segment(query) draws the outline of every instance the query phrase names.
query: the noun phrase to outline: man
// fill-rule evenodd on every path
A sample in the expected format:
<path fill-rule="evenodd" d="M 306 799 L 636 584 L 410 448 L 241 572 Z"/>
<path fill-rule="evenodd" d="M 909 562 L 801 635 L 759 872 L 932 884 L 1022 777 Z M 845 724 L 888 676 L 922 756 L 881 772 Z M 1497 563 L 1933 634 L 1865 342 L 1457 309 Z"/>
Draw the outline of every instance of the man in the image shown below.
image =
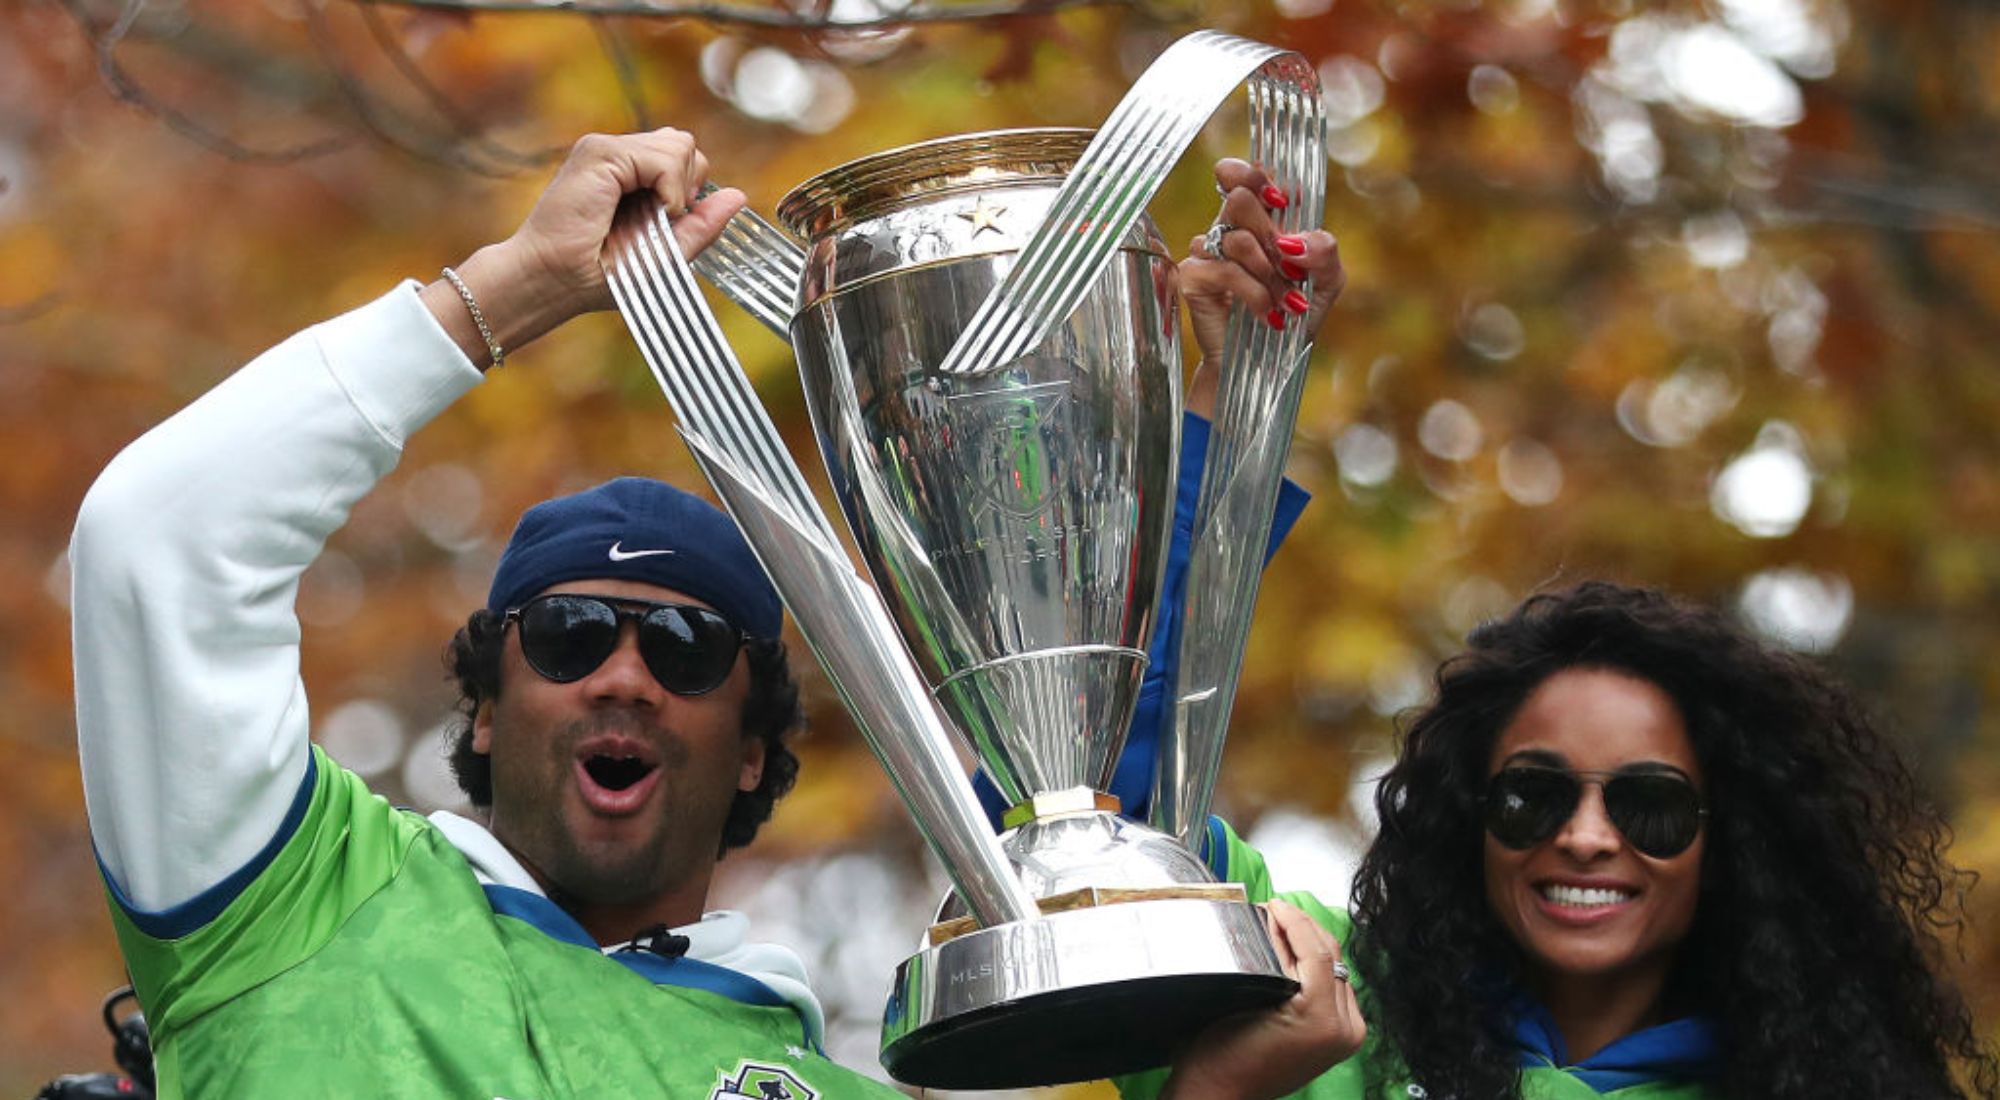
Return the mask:
<path fill-rule="evenodd" d="M 626 478 L 530 510 L 504 552 L 487 603 L 454 645 L 471 734 L 456 767 L 487 810 L 487 822 L 397 812 L 310 744 L 293 605 L 299 578 L 355 504 L 396 463 L 403 441 L 481 380 L 481 369 L 578 313 L 610 306 L 597 259 L 620 196 L 645 189 L 680 211 L 674 233 L 690 256 L 712 241 L 744 199 L 729 189 L 696 199 L 708 164 L 685 133 L 583 138 L 519 230 L 422 289 L 412 284 L 283 342 L 125 450 L 89 492 L 71 545 L 78 715 L 87 805 L 121 943 L 154 1030 L 162 1097 L 379 1096 L 497 1098 L 665 1096 L 839 1097 L 886 1091 L 820 1055 L 818 1007 L 791 952 L 747 942 L 741 917 L 702 915 L 715 859 L 751 837 L 796 767 L 783 742 L 797 707 L 779 643 L 779 604 L 738 532 L 714 507 L 660 483 Z M 1305 994 L 1253 1026 L 1231 1025 L 1193 1056 L 1172 1086 L 1197 1095 L 1269 1094 L 1271 1065 L 1323 1066 L 1351 1043 L 1328 977 L 1331 942 L 1296 912 L 1276 914 L 1283 950 L 1301 955 Z"/>

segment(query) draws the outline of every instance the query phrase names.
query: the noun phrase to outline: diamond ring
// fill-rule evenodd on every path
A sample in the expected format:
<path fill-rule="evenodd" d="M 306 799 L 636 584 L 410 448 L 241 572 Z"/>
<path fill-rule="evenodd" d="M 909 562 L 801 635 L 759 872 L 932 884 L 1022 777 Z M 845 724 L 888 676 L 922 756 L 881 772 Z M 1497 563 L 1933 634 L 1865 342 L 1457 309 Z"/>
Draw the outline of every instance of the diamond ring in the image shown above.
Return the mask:
<path fill-rule="evenodd" d="M 1223 259 L 1222 244 L 1224 235 L 1240 227 L 1219 220 L 1209 227 L 1202 240 L 1204 250 L 1210 259 Z"/>

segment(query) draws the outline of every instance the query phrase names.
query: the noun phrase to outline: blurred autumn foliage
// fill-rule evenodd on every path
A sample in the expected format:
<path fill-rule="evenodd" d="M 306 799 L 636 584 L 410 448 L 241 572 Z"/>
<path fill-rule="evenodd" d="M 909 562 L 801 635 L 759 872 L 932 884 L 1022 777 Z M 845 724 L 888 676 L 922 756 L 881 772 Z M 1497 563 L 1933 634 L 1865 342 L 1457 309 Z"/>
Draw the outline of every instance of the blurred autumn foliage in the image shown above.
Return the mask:
<path fill-rule="evenodd" d="M 1032 12 L 949 21 L 950 0 L 714 3 L 705 18 L 311 0 L 12 0 L 0 16 L 0 567 L 0 856 L 0 1096 L 25 1095 L 58 1071 L 109 1068 L 96 1001 L 121 979 L 84 827 L 69 692 L 63 551 L 74 510 L 96 471 L 125 443 L 288 332 L 453 262 L 516 225 L 562 149 L 581 132 L 670 123 L 696 132 L 723 179 L 768 214 L 790 185 L 848 158 L 943 134 L 1027 124 L 1095 125 L 1168 41 L 1204 25 L 1296 49 L 1320 67 L 1332 124 L 1329 210 L 1352 280 L 1318 348 L 1294 454 L 1294 476 L 1318 497 L 1266 577 L 1223 777 L 1222 806 L 1246 827 L 1279 812 L 1350 825 L 1350 781 L 1389 748 L 1395 711 L 1422 700 L 1429 668 L 1475 623 L 1542 585 L 1600 575 L 1660 584 L 1740 609 L 1758 628 L 1824 657 L 1877 703 L 1958 823 L 1957 860 L 1992 875 L 2000 863 L 2000 305 L 2000 8 L 1973 0 L 1668 0 L 1646 4 L 1581 0 L 1186 0 L 978 6 Z M 360 509 L 305 585 L 306 671 L 321 737 L 392 799 L 448 802 L 432 732 L 450 704 L 437 654 L 483 587 L 512 520 L 527 503 L 623 471 L 699 481 L 617 319 L 595 317 L 546 338 L 412 443 L 399 473 Z M 818 943 L 835 984 L 886 986 L 883 966 L 842 946 L 868 928 L 894 929 L 885 959 L 907 952 L 931 895 L 909 826 L 823 683 L 811 682 L 815 723 L 800 787 L 725 888 L 748 904 L 789 882 L 790 931 Z M 1223 111 L 1154 206 L 1170 240 L 1188 240 L 1214 213 L 1205 164 L 1245 147 L 1239 112 Z M 808 433 L 786 349 L 733 309 L 721 310 L 738 350 L 802 455 Z M 2000 1018 L 2000 900 L 1976 889 L 1960 970 L 1989 1024 Z M 852 1010 L 846 1050 L 866 1050 L 872 1021 Z"/>

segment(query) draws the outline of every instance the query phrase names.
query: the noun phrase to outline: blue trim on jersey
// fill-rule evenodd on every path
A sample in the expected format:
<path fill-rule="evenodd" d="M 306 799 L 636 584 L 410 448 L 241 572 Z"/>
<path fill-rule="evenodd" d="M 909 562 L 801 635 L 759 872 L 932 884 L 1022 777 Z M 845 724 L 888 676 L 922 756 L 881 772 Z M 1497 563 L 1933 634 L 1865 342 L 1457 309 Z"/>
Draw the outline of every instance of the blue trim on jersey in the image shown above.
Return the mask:
<path fill-rule="evenodd" d="M 1160 606 L 1156 609 L 1148 663 L 1125 744 L 1108 791 L 1119 798 L 1123 816 L 1143 821 L 1151 797 L 1157 745 L 1170 720 L 1169 699 L 1177 679 L 1186 576 L 1191 557 L 1195 514 L 1211 430 L 1210 423 L 1196 414 L 1184 413 L 1172 535 L 1163 571 Z M 1310 501 L 1310 494 L 1288 480 L 1281 483 L 1264 558 L 1268 563 Z M 996 833 L 1008 803 L 982 769 L 973 776 L 974 789 Z"/>
<path fill-rule="evenodd" d="M 174 939 L 190 934 L 219 916 L 257 877 L 275 858 L 299 828 L 310 805 L 316 782 L 317 758 L 308 752 L 306 773 L 290 806 L 271 840 L 242 867 L 189 900 L 160 911 L 138 909 L 104 866 L 101 856 L 97 857 L 98 867 L 111 896 L 138 930 L 156 940 Z"/>
<path fill-rule="evenodd" d="M 1219 816 L 1211 814 L 1207 820 L 1205 832 L 1206 845 L 1204 851 L 1199 853 L 1218 882 L 1231 882 L 1228 872 L 1228 848 L 1225 825 Z"/>
<path fill-rule="evenodd" d="M 1637 1031 L 1617 1039 L 1580 1063 L 1569 1065 L 1566 1045 L 1556 1024 L 1546 1008 L 1523 993 L 1508 1005 L 1514 1019 L 1514 1041 L 1518 1049 L 1518 1064 L 1525 1068 L 1549 1066 L 1558 1068 L 1600 1093 L 1656 1082 L 1712 1079 L 1721 1069 L 1720 1043 L 1713 1022 L 1702 1016 L 1686 1017 Z"/>
<path fill-rule="evenodd" d="M 606 953 L 577 920 L 547 897 L 527 890 L 489 883 L 482 887 L 495 913 L 521 920 L 555 939 L 595 951 L 657 985 L 699 989 L 751 1006 L 797 1009 L 791 1002 L 762 982 L 739 971 L 688 957 L 668 958 L 641 949 Z M 800 1017 L 806 1045 L 819 1052 L 819 1046 Z"/>

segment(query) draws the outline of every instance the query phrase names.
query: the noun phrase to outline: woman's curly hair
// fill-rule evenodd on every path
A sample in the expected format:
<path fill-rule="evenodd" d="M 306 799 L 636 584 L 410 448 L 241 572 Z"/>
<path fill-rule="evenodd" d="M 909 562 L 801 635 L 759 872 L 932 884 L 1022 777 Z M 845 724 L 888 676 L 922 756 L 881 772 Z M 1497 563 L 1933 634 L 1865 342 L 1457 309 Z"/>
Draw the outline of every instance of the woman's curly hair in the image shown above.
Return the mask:
<path fill-rule="evenodd" d="M 742 736 L 763 740 L 765 753 L 761 779 L 756 789 L 736 792 L 726 820 L 718 856 L 749 843 L 771 815 L 776 802 L 793 788 L 800 762 L 786 742 L 805 725 L 798 686 L 790 671 L 785 648 L 780 640 L 744 638 L 750 681 L 742 719 Z M 498 695 L 505 630 L 502 616 L 483 608 L 473 613 L 447 646 L 444 664 L 461 692 L 452 725 L 447 732 L 450 742 L 449 763 L 455 779 L 475 807 L 491 806 L 491 758 L 473 748 L 472 720 L 480 706 Z"/>
<path fill-rule="evenodd" d="M 1615 670 L 1654 683 L 1675 700 L 1702 769 L 1710 807 L 1698 910 L 1665 993 L 1675 1014 L 1702 1013 L 1716 1022 L 1723 1050 L 1718 1092 L 1732 1098 L 1995 1096 L 2000 1084 L 1994 1056 L 1974 1031 L 1968 1007 L 1942 971 L 1972 877 L 1944 861 L 1948 827 L 1854 699 L 1808 661 L 1759 644 L 1721 614 L 1645 589 L 1590 583 L 1532 598 L 1508 616 L 1474 631 L 1467 650 L 1438 669 L 1435 701 L 1407 723 L 1398 760 L 1376 792 L 1381 830 L 1357 873 L 1355 958 L 1369 981 L 1369 1020 L 1383 1040 L 1367 1068 L 1371 1083 L 1408 1076 L 1437 1100 L 1497 1100 L 1518 1095 L 1519 1070 L 1501 1000 L 1524 983 L 1523 955 L 1489 910 L 1484 889 L 1480 801 L 1495 740 L 1528 696 L 1554 673 L 1576 667 Z"/>

